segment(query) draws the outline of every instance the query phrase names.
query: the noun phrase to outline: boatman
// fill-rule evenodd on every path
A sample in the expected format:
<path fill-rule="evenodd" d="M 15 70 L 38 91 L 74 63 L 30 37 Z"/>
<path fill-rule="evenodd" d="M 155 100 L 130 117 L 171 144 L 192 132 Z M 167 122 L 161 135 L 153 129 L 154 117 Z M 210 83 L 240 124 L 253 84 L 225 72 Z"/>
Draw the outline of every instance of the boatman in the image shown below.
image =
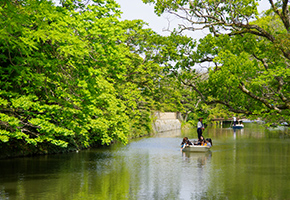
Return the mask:
<path fill-rule="evenodd" d="M 235 115 L 233 118 L 233 126 L 236 126 L 237 122 Z"/>
<path fill-rule="evenodd" d="M 200 140 L 200 138 L 202 135 L 203 129 L 204 131 L 204 126 L 202 122 L 203 118 L 199 118 L 199 120 L 197 124 L 197 130 L 198 136 L 198 140 Z"/>

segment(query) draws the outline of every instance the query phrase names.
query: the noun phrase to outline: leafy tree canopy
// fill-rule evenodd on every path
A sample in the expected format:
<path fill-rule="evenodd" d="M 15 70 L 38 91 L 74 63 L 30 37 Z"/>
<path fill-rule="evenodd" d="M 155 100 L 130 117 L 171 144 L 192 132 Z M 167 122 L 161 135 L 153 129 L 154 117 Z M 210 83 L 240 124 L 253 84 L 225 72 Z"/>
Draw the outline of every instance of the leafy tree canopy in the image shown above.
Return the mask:
<path fill-rule="evenodd" d="M 171 13 L 182 19 L 185 23 L 179 26 L 180 33 L 186 30 L 194 31 L 207 29 L 210 33 L 199 41 L 195 49 L 191 47 L 190 52 L 186 60 L 173 66 L 177 76 L 181 78 L 185 84 L 193 88 L 204 102 L 209 105 L 214 104 L 220 104 L 225 105 L 231 112 L 240 113 L 256 118 L 261 117 L 269 122 L 290 121 L 289 114 L 290 109 L 289 82 L 290 69 L 289 68 L 290 51 L 289 47 L 290 39 L 290 12 L 289 1 L 275 1 L 269 0 L 270 9 L 262 13 L 258 12 L 259 1 L 254 0 L 222 1 L 215 1 L 207 0 L 203 1 L 195 0 L 178 1 L 152 0 L 142 0 L 146 3 L 153 3 L 155 6 L 155 12 L 159 15 L 165 12 Z M 199 75 L 193 69 L 198 65 L 204 65 L 210 63 L 207 74 Z M 183 73 L 179 72 L 181 65 Z M 200 75 L 203 79 L 198 78 Z"/>
<path fill-rule="evenodd" d="M 163 58 L 157 53 L 167 39 L 144 27 L 146 24 L 140 20 L 124 21 L 119 21 L 120 13 L 119 6 L 114 0 L 100 1 L 93 1 L 89 5 L 82 1 L 60 1 L 60 6 L 56 6 L 50 1 L 21 0 L 19 1 L 1 1 L 0 6 L 0 68 L 0 149 L 2 153 L 7 150 L 16 154 L 56 152 L 63 148 L 67 150 L 87 147 L 98 144 L 108 145 L 115 141 L 120 141 L 126 144 L 129 138 L 147 134 L 151 129 L 151 111 L 164 108 L 170 100 L 165 95 L 175 97 L 177 103 L 180 95 L 177 91 L 171 95 L 170 87 L 175 85 L 175 81 L 165 78 L 166 72 L 162 66 Z M 172 103 L 168 109 L 177 110 L 176 106 Z"/>

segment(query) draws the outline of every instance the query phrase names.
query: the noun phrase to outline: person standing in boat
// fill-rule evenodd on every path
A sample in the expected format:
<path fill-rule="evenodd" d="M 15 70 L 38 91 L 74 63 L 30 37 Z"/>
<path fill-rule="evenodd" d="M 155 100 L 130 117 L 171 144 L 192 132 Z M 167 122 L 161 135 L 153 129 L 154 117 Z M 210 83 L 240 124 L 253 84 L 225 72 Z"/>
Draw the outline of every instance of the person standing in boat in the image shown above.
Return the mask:
<path fill-rule="evenodd" d="M 201 140 L 202 133 L 204 129 L 204 126 L 202 122 L 203 118 L 199 118 L 199 120 L 197 124 L 197 130 L 198 136 L 198 140 Z"/>
<path fill-rule="evenodd" d="M 233 118 L 233 126 L 236 126 L 237 122 L 235 115 Z"/>

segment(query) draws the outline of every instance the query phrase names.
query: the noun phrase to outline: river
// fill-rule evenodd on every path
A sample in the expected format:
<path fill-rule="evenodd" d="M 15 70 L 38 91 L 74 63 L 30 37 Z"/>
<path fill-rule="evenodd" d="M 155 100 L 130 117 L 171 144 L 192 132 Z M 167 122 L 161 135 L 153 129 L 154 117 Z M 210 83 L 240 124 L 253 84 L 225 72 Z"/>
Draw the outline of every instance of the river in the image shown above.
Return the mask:
<path fill-rule="evenodd" d="M 72 153 L 0 160 L 0 199 L 19 200 L 45 200 L 88 199 L 117 200 L 128 199 L 135 200 L 165 199 L 169 200 L 206 199 L 274 199 L 290 199 L 289 187 L 290 183 L 290 131 L 286 128 L 278 128 L 268 129 L 257 123 L 245 123 L 245 128 L 234 132 L 232 128 L 215 126 L 206 128 L 204 134 L 205 138 L 210 137 L 213 141 L 213 146 L 209 153 L 182 153 L 179 146 L 183 137 L 196 138 L 196 130 L 176 131 L 161 133 L 155 136 L 136 139 L 126 146 L 119 144 L 104 148 L 93 149 Z"/>

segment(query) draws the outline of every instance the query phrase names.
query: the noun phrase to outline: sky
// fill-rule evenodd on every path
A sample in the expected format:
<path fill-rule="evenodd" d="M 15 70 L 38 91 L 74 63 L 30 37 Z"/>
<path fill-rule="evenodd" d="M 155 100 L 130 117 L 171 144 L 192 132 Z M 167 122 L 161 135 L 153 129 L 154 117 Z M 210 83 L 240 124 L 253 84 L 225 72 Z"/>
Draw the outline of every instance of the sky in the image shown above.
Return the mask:
<path fill-rule="evenodd" d="M 159 17 L 154 12 L 154 8 L 153 4 L 146 4 L 141 1 L 143 0 L 115 0 L 121 7 L 121 11 L 123 12 L 122 17 L 122 19 L 126 19 L 130 20 L 137 19 L 141 19 L 147 23 L 149 24 L 149 28 L 150 28 L 159 34 L 165 36 L 170 34 L 170 32 L 165 30 L 168 29 L 173 30 L 171 29 L 176 28 L 177 28 L 179 23 L 182 23 L 182 21 L 176 17 L 172 16 L 174 15 L 164 14 Z M 203 33 L 198 33 L 204 36 L 206 35 L 206 33 L 202 34 Z"/>
<path fill-rule="evenodd" d="M 168 28 L 168 19 L 167 19 L 169 16 L 165 14 L 160 17 L 157 16 L 154 12 L 154 8 L 153 4 L 145 4 L 140 0 L 115 0 L 121 7 L 121 11 L 123 12 L 122 17 L 122 19 L 126 19 L 130 20 L 137 19 L 141 19 L 149 24 L 150 25 L 148 26 L 156 32 L 163 35 L 169 35 L 169 31 L 164 31 L 164 29 Z M 174 19 L 170 19 L 171 21 Z"/>
<path fill-rule="evenodd" d="M 121 11 L 123 12 L 121 20 L 122 19 L 126 19 L 130 20 L 137 19 L 141 19 L 149 24 L 149 28 L 150 28 L 159 34 L 165 36 L 170 34 L 171 33 L 163 29 L 167 29 L 169 24 L 170 24 L 169 29 L 177 28 L 179 23 L 182 23 L 182 21 L 173 16 L 168 14 L 164 14 L 160 17 L 157 16 L 154 12 L 154 8 L 153 4 L 149 5 L 150 4 L 145 4 L 140 0 L 115 0 L 121 7 Z M 192 37 L 192 38 L 197 39 L 204 37 L 207 33 L 206 31 L 197 31 L 194 33 L 188 33 L 186 34 Z M 268 0 L 260 0 L 259 12 L 263 10 L 268 9 L 269 5 Z"/>
<path fill-rule="evenodd" d="M 156 32 L 162 35 L 169 35 L 169 32 L 163 30 L 168 28 L 168 20 L 170 20 L 172 25 L 172 23 L 173 19 L 167 14 L 162 15 L 161 17 L 157 16 L 154 12 L 154 8 L 153 4 L 146 4 L 141 1 L 143 0 L 115 0 L 121 7 L 121 11 L 123 12 L 122 19 L 127 19 L 131 20 L 136 19 L 141 19 L 149 24 L 149 27 Z M 175 20 L 175 26 L 176 24 L 176 20 Z"/>

